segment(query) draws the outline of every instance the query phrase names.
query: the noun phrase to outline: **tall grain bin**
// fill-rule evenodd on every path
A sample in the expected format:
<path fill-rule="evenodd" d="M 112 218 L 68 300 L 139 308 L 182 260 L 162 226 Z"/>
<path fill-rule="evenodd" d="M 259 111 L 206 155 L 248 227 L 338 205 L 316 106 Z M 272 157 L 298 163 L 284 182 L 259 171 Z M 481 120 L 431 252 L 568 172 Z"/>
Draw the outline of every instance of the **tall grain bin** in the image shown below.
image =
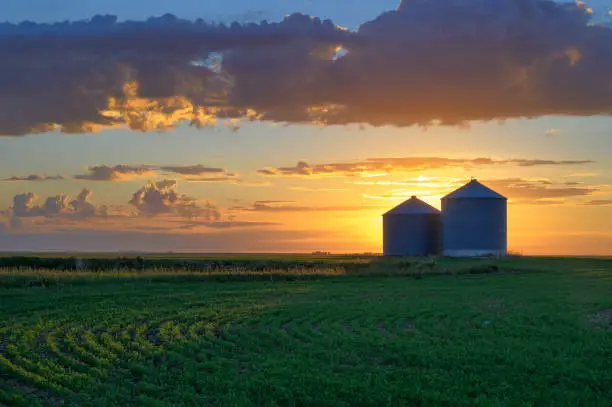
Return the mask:
<path fill-rule="evenodd" d="M 385 256 L 423 256 L 439 254 L 440 248 L 440 235 L 441 231 L 440 218 L 440 211 L 414 196 L 383 215 L 383 252 Z"/>
<path fill-rule="evenodd" d="M 501 195 L 473 179 L 471 182 L 442 198 L 442 237 L 443 255 L 453 257 L 499 256 L 507 254 L 507 198 Z"/>

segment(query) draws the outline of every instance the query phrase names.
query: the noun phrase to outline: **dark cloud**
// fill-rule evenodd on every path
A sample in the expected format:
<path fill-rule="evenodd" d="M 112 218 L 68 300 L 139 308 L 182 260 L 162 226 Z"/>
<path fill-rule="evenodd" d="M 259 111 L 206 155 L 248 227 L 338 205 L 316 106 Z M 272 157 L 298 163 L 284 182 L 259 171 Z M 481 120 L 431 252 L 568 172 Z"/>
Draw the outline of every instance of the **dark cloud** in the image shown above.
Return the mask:
<path fill-rule="evenodd" d="M 88 132 L 121 125 L 139 131 L 163 131 L 184 122 L 197 126 L 214 125 L 220 120 L 232 123 L 239 118 L 289 123 L 396 125 L 460 124 L 473 120 L 491 120 L 549 115 L 606 115 L 611 114 L 612 28 L 590 23 L 590 12 L 581 2 L 560 4 L 547 0 L 453 0 L 445 1 L 411 0 L 361 26 L 357 32 L 346 31 L 329 22 L 295 13 L 279 23 L 212 25 L 200 21 L 190 22 L 169 15 L 143 22 L 117 23 L 115 17 L 98 16 L 91 21 L 50 25 L 29 23 L 0 25 L 0 57 L 3 61 L 0 77 L 0 134 L 19 135 L 59 129 L 66 132 Z M 343 46 L 342 58 L 336 58 L 339 45 Z"/>
<path fill-rule="evenodd" d="M 221 176 L 219 177 L 212 177 L 190 178 L 185 179 L 189 182 L 215 183 L 240 183 L 235 176 Z"/>
<path fill-rule="evenodd" d="M 230 105 L 226 92 L 233 81 L 230 76 L 215 69 L 216 52 L 233 49 L 268 48 L 290 49 L 297 43 L 309 43 L 308 49 L 315 52 L 322 47 L 348 40 L 355 35 L 338 28 L 330 20 L 323 21 L 296 13 L 279 23 L 211 25 L 200 20 L 193 22 L 178 19 L 171 15 L 145 21 L 118 23 L 113 16 L 97 16 L 88 22 L 62 23 L 53 25 L 29 23 L 0 25 L 0 57 L 3 61 L 0 80 L 0 134 L 15 135 L 60 130 L 68 133 L 97 131 L 104 128 L 121 126 L 140 131 L 162 131 L 184 122 L 200 127 L 214 123 L 216 118 L 229 119 L 250 115 L 249 106 Z"/>
<path fill-rule="evenodd" d="M 494 163 L 505 164 L 509 164 L 527 167 L 545 165 L 572 165 L 593 164 L 595 161 L 587 160 L 564 160 L 560 161 L 550 160 L 535 160 L 515 159 L 510 160 L 492 162 Z"/>
<path fill-rule="evenodd" d="M 24 177 L 16 176 L 9 177 L 11 178 L 0 179 L 0 182 L 12 182 L 33 181 L 50 181 L 65 180 L 61 175 L 52 176 L 32 174 Z"/>
<path fill-rule="evenodd" d="M 213 183 L 228 182 L 233 182 L 238 183 L 242 181 L 237 176 L 237 175 L 222 168 L 209 167 L 199 164 L 195 165 L 169 166 L 162 166 L 158 168 L 159 171 L 182 176 L 186 181 L 193 182 L 209 182 Z"/>
<path fill-rule="evenodd" d="M 273 168 L 266 168 L 258 170 L 257 169 L 257 173 L 261 175 L 274 176 L 279 174 L 278 170 Z M 300 165 L 300 163 L 298 163 L 298 168 Z M 305 163 L 306 165 L 308 164 L 306 163 Z"/>
<path fill-rule="evenodd" d="M 394 171 L 415 171 L 453 167 L 468 169 L 479 166 L 494 165 L 511 165 L 527 167 L 545 165 L 578 165 L 594 163 L 589 160 L 567 160 L 563 161 L 518 159 L 496 160 L 488 158 L 462 159 L 435 157 L 405 157 L 401 158 L 372 158 L 356 162 L 317 164 L 311 165 L 301 160 L 295 167 L 265 168 L 257 171 L 259 175 L 276 176 L 290 176 L 294 175 L 303 176 L 325 175 L 332 176 L 357 176 L 370 173 L 390 173 Z"/>
<path fill-rule="evenodd" d="M 88 167 L 89 173 L 75 175 L 74 178 L 79 180 L 98 181 L 112 181 L 127 180 L 143 176 L 144 175 L 151 175 L 152 173 L 151 169 L 143 166 L 139 167 L 134 167 L 122 164 L 111 167 L 112 166 L 102 165 Z"/>
<path fill-rule="evenodd" d="M 299 40 L 308 39 L 331 43 L 350 40 L 352 34 L 335 26 L 329 19 L 324 21 L 298 13 L 287 16 L 281 23 L 263 21 L 259 24 L 234 22 L 229 25 L 209 23 L 200 18 L 194 21 L 182 19 L 170 14 L 150 18 L 145 21 L 130 21 L 119 22 L 115 15 L 97 15 L 89 20 L 49 24 L 43 23 L 23 22 L 19 24 L 7 23 L 0 23 L 0 35 L 13 40 L 0 43 L 0 52 L 11 52 L 15 54 L 28 54 L 33 51 L 53 53 L 69 51 L 115 55 L 121 52 L 163 53 L 170 55 L 196 54 L 201 51 L 218 51 L 241 46 L 258 46 L 291 43 Z"/>
<path fill-rule="evenodd" d="M 415 0 L 402 2 L 398 10 L 386 13 L 360 27 L 359 34 L 369 45 L 364 47 L 349 46 L 348 55 L 337 62 L 336 88 L 340 87 L 344 90 L 334 102 L 344 107 L 331 115 L 330 122 L 368 121 L 373 124 L 411 125 L 439 121 L 446 124 L 462 123 L 468 120 L 485 120 L 558 114 L 581 115 L 608 113 L 612 93 L 598 85 L 609 80 L 604 72 L 612 66 L 612 31 L 603 27 L 589 26 L 589 11 L 578 3 L 559 4 L 544 0 L 508 0 L 438 1 Z"/>
<path fill-rule="evenodd" d="M 220 168 L 216 168 L 206 167 L 199 164 L 197 165 L 173 166 L 163 166 L 159 168 L 163 171 L 184 175 L 192 175 L 215 174 L 225 174 L 227 170 Z"/>
<path fill-rule="evenodd" d="M 130 180 L 146 176 L 155 176 L 156 172 L 179 175 L 190 181 L 205 182 L 224 182 L 237 181 L 236 175 L 221 168 L 214 168 L 201 165 L 167 166 L 158 166 L 146 165 L 132 166 L 124 164 L 114 166 L 102 165 L 92 166 L 88 168 L 89 173 L 75 175 L 74 178 L 79 180 L 100 181 L 121 181 Z"/>

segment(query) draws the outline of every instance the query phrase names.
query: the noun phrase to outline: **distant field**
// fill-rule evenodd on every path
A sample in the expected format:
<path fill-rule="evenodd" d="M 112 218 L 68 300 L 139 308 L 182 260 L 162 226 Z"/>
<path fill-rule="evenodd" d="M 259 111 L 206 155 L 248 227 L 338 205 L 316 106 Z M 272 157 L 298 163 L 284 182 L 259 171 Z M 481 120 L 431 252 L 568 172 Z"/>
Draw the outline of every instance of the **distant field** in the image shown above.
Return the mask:
<path fill-rule="evenodd" d="M 377 257 L 377 255 L 328 254 L 288 253 L 177 253 L 173 252 L 167 253 L 142 253 L 136 252 L 114 253 L 101 253 L 97 252 L 91 253 L 81 252 L 77 253 L 47 252 L 0 253 L 0 257 L 10 258 L 11 257 L 26 257 L 59 258 L 106 259 L 111 258 L 122 257 L 131 258 L 140 257 L 148 259 L 167 259 L 190 260 L 212 260 L 216 259 L 233 260 L 255 260 L 259 259 L 270 260 L 300 260 L 304 261 L 327 260 L 336 260 L 360 258 L 370 258 Z"/>
<path fill-rule="evenodd" d="M 229 258 L 206 270 L 149 268 L 147 257 L 143 269 L 59 270 L 4 268 L 0 273 L 0 405 L 157 406 L 544 406 L 610 406 L 612 398 L 612 261 L 603 259 L 521 258 L 493 261 L 485 260 L 341 259 L 310 260 L 262 257 L 257 259 Z"/>

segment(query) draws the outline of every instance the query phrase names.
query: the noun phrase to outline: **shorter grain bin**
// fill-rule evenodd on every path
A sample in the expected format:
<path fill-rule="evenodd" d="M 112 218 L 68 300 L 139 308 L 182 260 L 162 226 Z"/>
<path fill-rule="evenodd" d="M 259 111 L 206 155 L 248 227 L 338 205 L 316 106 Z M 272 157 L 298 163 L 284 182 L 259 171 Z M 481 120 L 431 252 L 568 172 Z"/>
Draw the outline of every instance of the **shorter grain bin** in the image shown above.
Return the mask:
<path fill-rule="evenodd" d="M 436 255 L 440 253 L 441 230 L 441 218 L 439 210 L 420 200 L 416 196 L 412 197 L 383 215 L 383 251 L 385 256 L 419 256 Z"/>

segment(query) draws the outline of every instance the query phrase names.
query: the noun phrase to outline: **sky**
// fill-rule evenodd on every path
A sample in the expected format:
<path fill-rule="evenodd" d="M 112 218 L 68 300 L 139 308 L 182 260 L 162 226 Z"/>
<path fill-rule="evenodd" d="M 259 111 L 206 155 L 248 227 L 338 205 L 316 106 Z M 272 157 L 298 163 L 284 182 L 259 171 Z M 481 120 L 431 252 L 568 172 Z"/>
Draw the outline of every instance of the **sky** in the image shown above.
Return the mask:
<path fill-rule="evenodd" d="M 7 0 L 0 7 L 0 59 L 0 251 L 330 252 L 381 252 L 383 213 L 414 195 L 440 209 L 440 198 L 474 177 L 508 198 L 509 250 L 526 255 L 612 255 L 612 117 L 612 24 L 606 1 L 563 3 L 535 0 L 462 0 L 352 1 L 208 0 L 161 1 Z"/>

